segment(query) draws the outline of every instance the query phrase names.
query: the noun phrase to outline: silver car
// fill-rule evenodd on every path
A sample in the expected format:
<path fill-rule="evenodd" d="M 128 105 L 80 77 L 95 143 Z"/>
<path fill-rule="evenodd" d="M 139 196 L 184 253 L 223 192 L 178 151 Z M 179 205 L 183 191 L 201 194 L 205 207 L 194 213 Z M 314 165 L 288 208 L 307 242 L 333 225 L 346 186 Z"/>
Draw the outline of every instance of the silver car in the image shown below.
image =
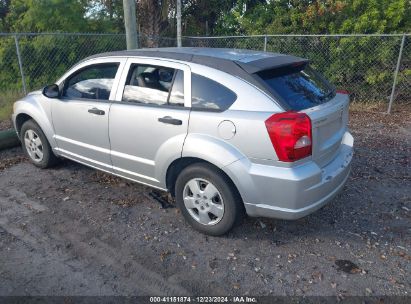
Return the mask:
<path fill-rule="evenodd" d="M 308 215 L 330 201 L 343 187 L 348 177 L 353 153 L 353 138 L 347 130 L 349 95 L 345 92 L 339 92 L 311 67 L 306 59 L 288 55 L 246 50 L 199 48 L 158 48 L 104 53 L 87 58 L 75 65 L 54 84 L 29 94 L 14 104 L 13 121 L 25 151 L 34 165 L 43 168 L 53 165 L 61 156 L 103 171 L 171 193 L 186 220 L 196 229 L 211 236 L 227 233 L 244 215 L 288 219 L 295 219 Z"/>

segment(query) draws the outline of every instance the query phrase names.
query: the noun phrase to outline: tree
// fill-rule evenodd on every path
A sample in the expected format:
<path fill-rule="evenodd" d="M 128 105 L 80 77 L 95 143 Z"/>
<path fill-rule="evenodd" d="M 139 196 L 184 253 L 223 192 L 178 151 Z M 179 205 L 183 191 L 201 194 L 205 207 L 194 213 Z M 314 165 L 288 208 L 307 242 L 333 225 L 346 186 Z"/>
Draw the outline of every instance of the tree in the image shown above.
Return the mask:
<path fill-rule="evenodd" d="M 236 2 L 234 8 L 219 21 L 218 30 L 219 34 L 249 35 L 254 34 L 343 34 L 358 33 L 362 34 L 381 33 L 408 33 L 411 29 L 411 3 L 407 0 L 307 0 L 303 1 L 291 0 L 275 0 L 253 3 L 253 7 L 246 7 L 245 0 Z M 294 54 L 307 58 L 337 86 L 349 88 L 352 93 L 352 97 L 361 99 L 365 96 L 372 99 L 381 100 L 388 96 L 391 88 L 393 73 L 399 48 L 401 37 L 345 37 L 341 38 L 317 37 L 274 37 L 268 39 L 267 50 L 277 52 Z M 230 40 L 235 42 L 230 47 L 262 49 L 261 39 L 251 43 L 245 39 Z M 404 63 L 399 75 L 400 82 L 406 83 L 406 79 L 411 73 L 408 56 L 404 53 Z M 378 93 L 374 88 L 379 87 Z"/>
<path fill-rule="evenodd" d="M 10 0 L 0 0 L 0 31 L 4 31 L 5 25 L 5 18 L 9 12 L 10 2 Z"/>
<path fill-rule="evenodd" d="M 409 32 L 411 28 L 411 3 L 407 0 L 314 0 L 310 1 L 284 0 L 258 1 L 248 8 L 242 4 L 247 1 L 240 0 L 231 12 L 225 15 L 221 21 L 220 32 L 224 30 L 233 34 L 252 34 L 309 33 L 363 33 L 380 33 Z"/>
<path fill-rule="evenodd" d="M 220 33 L 224 33 L 224 31 L 219 31 L 219 22 L 236 6 L 238 1 L 232 0 L 223 1 L 215 0 L 187 0 L 183 2 L 183 10 L 182 14 L 183 24 L 183 35 L 193 36 L 198 35 L 202 36 L 209 35 L 214 35 Z"/>
<path fill-rule="evenodd" d="M 78 1 L 52 0 L 15 0 L 11 2 L 8 13 L 5 20 L 9 31 L 18 32 L 50 32 L 54 31 L 67 32 L 88 32 L 88 26 L 87 21 L 84 17 L 86 11 L 83 1 Z"/>
<path fill-rule="evenodd" d="M 170 13 L 170 0 L 137 0 L 137 11 L 139 23 L 139 33 L 145 37 L 145 38 L 149 38 L 147 42 L 147 46 L 152 46 L 156 44 L 155 38 L 159 37 L 170 25 L 169 21 Z"/>
<path fill-rule="evenodd" d="M 91 23 L 95 24 L 92 28 L 100 28 L 104 32 L 124 32 L 123 6 L 122 0 L 89 0 L 87 2 L 86 15 Z"/>

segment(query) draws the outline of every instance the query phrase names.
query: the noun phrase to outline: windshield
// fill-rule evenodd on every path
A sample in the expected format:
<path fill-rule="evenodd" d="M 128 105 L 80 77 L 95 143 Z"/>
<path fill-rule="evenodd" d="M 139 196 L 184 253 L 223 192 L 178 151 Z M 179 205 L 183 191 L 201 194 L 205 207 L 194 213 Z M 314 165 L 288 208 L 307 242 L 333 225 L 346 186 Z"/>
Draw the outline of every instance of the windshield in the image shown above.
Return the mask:
<path fill-rule="evenodd" d="M 285 104 L 291 109 L 297 111 L 313 107 L 317 105 L 325 103 L 335 96 L 335 90 L 319 73 L 312 69 L 309 65 L 302 64 L 297 66 L 288 66 L 275 69 L 267 70 L 257 73 L 260 77 L 269 87 L 277 97 L 280 97 Z"/>

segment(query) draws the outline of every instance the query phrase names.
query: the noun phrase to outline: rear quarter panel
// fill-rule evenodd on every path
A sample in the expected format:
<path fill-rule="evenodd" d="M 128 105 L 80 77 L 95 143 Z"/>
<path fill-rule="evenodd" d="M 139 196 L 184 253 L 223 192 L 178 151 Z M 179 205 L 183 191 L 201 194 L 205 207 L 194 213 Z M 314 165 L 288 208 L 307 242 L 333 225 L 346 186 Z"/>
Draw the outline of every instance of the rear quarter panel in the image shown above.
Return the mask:
<path fill-rule="evenodd" d="M 207 67 L 195 64 L 190 66 L 192 72 L 209 78 L 223 85 L 231 90 L 237 95 L 237 99 L 228 110 L 221 112 L 212 111 L 192 110 L 190 114 L 190 120 L 188 133 L 183 150 L 183 156 L 195 156 L 192 154 L 202 155 L 207 161 L 214 160 L 216 165 L 225 166 L 238 159 L 245 157 L 258 160 L 277 159 L 276 155 L 268 135 L 264 121 L 274 113 L 283 111 L 281 107 L 271 98 L 252 85 L 241 79 L 223 72 Z M 223 135 L 222 123 L 226 121 L 233 125 L 231 139 Z M 219 151 L 221 150 L 214 147 L 219 144 L 226 152 Z"/>
<path fill-rule="evenodd" d="M 192 145 L 191 141 L 196 141 L 195 145 L 196 149 L 200 150 L 207 149 L 208 143 L 212 139 L 213 145 L 217 142 L 230 151 L 233 150 L 230 154 L 255 159 L 276 159 L 277 157 L 268 135 L 264 121 L 273 113 L 269 112 L 260 112 L 233 110 L 228 110 L 222 113 L 199 111 L 192 111 L 190 117 L 189 131 L 183 151 L 183 157 L 187 152 L 187 148 Z M 222 126 L 228 122 L 232 127 L 231 138 L 224 137 Z M 226 165 L 232 160 L 221 153 L 221 163 Z M 204 142 L 199 142 L 199 137 L 204 138 Z M 214 152 L 211 149 L 208 154 Z"/>

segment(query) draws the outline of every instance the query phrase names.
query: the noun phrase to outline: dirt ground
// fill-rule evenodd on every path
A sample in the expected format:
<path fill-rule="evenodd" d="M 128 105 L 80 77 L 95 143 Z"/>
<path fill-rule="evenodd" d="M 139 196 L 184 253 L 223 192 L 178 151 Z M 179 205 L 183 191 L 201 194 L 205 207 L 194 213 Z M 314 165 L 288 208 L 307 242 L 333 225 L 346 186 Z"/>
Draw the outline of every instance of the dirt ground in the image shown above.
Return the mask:
<path fill-rule="evenodd" d="M 351 112 L 350 127 L 355 138 L 355 153 L 351 177 L 341 194 L 330 204 L 308 217 L 295 221 L 248 218 L 225 237 L 208 237 L 196 232 L 187 225 L 176 208 L 163 208 L 151 195 L 152 189 L 104 174 L 70 161 L 65 161 L 53 169 L 41 170 L 29 164 L 19 148 L 0 151 L 0 295 L 255 295 L 411 295 L 411 172 L 410 168 L 411 144 L 411 109 L 397 107 L 396 114 L 388 116 L 376 111 Z"/>
<path fill-rule="evenodd" d="M 3 130 L 7 130 L 13 128 L 12 121 L 9 119 L 5 120 L 0 121 L 0 131 Z"/>

